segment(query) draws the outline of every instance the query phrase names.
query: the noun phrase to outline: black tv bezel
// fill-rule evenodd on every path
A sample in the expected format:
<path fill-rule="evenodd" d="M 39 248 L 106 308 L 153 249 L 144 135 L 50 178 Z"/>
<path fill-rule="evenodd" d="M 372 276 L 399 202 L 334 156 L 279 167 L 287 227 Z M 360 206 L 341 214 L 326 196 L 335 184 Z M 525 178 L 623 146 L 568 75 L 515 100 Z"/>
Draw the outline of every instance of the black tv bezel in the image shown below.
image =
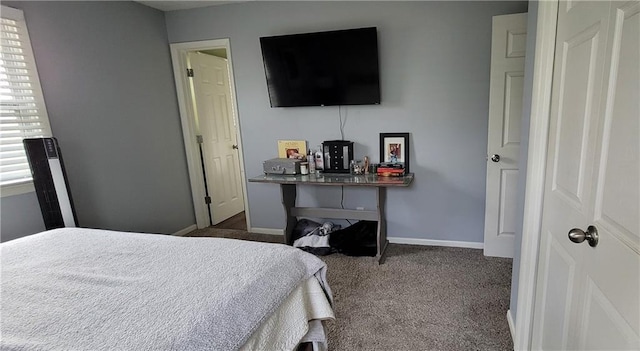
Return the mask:
<path fill-rule="evenodd" d="M 380 74 L 379 43 L 378 41 L 377 27 L 361 27 L 357 28 L 353 28 L 336 30 L 310 32 L 282 35 L 259 37 L 263 62 L 263 66 L 270 104 L 271 108 L 296 107 L 313 107 L 336 106 L 369 105 L 381 105 Z M 319 34 L 326 34 L 343 35 L 346 33 L 356 31 L 363 31 L 365 30 L 372 30 L 375 35 L 375 49 L 376 53 L 375 57 L 376 71 L 376 82 L 377 84 L 376 95 L 370 102 L 352 103 L 347 102 L 345 103 L 319 103 L 305 104 L 301 103 L 295 104 L 286 104 L 274 105 L 274 101 L 272 88 L 269 82 L 267 63 L 263 46 L 263 40 L 268 39 L 266 40 L 280 39 L 285 40 L 289 38 L 312 37 Z"/>

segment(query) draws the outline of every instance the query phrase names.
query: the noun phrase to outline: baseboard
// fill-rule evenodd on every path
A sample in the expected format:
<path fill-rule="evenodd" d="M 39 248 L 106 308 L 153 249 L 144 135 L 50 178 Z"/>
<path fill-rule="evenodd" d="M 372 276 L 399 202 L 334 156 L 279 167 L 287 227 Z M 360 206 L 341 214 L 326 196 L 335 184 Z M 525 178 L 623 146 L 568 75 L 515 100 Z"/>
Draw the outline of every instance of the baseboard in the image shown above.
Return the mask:
<path fill-rule="evenodd" d="M 268 228 L 252 227 L 247 231 L 254 233 L 264 234 L 275 235 L 284 235 L 284 230 L 282 229 L 272 228 Z"/>
<path fill-rule="evenodd" d="M 450 241 L 442 240 L 424 239 L 414 238 L 388 237 L 389 243 L 400 244 L 420 245 L 427 246 L 433 246 L 456 247 L 465 248 L 482 249 L 485 245 L 481 242 Z M 284 229 L 272 228 L 251 227 L 249 232 L 262 234 L 279 235 L 284 235 Z"/>
<path fill-rule="evenodd" d="M 512 316 L 512 315 L 510 308 L 507 312 L 507 318 L 508 324 L 513 342 L 515 343 L 515 325 Z"/>
<path fill-rule="evenodd" d="M 433 246 L 456 247 L 464 248 L 483 249 L 485 243 L 479 242 L 455 241 L 440 240 L 428 239 L 410 238 L 394 237 L 388 237 L 389 242 L 395 244 L 405 244 L 414 245 Z"/>
<path fill-rule="evenodd" d="M 189 226 L 174 233 L 171 235 L 178 236 L 183 236 L 197 229 L 197 225 L 195 224 L 193 224 Z"/>
<path fill-rule="evenodd" d="M 249 230 L 247 231 L 254 233 L 274 235 L 284 235 L 284 231 L 283 229 L 271 228 L 265 228 L 253 227 Z M 197 225 L 193 224 L 172 234 L 172 235 L 177 236 L 183 236 L 197 229 Z"/>

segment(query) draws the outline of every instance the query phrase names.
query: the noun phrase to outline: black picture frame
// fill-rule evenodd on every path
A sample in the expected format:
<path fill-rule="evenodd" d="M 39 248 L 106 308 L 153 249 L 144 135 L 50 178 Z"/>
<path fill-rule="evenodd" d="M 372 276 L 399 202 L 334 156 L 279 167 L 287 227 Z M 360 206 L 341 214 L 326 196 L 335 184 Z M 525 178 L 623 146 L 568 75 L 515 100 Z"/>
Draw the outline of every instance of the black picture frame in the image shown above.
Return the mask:
<path fill-rule="evenodd" d="M 399 148 L 399 152 L 396 151 L 396 162 L 404 164 L 405 174 L 410 173 L 410 147 L 409 143 L 410 137 L 410 133 L 380 133 L 380 163 L 394 162 L 393 149 L 398 150 Z"/>

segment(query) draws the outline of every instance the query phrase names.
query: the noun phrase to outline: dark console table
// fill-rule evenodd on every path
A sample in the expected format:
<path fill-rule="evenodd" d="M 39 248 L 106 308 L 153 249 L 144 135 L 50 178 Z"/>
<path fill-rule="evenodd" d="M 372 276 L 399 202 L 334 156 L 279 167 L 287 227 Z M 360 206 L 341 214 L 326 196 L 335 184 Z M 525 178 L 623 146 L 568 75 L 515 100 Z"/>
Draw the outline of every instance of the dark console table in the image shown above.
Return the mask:
<path fill-rule="evenodd" d="M 377 257 L 379 264 L 383 263 L 388 243 L 386 231 L 385 206 L 386 198 L 386 188 L 391 187 L 409 187 L 415 175 L 410 174 L 400 177 L 379 177 L 375 175 L 365 175 L 331 174 L 325 173 L 317 175 L 264 175 L 255 177 L 248 180 L 249 182 L 270 183 L 280 184 L 283 204 L 286 216 L 285 243 L 289 245 L 293 245 L 292 232 L 297 222 L 297 217 L 367 220 L 378 222 L 377 239 Z M 296 207 L 297 185 L 332 186 L 355 186 L 376 188 L 377 194 L 377 205 L 376 210 L 358 210 L 310 207 Z"/>

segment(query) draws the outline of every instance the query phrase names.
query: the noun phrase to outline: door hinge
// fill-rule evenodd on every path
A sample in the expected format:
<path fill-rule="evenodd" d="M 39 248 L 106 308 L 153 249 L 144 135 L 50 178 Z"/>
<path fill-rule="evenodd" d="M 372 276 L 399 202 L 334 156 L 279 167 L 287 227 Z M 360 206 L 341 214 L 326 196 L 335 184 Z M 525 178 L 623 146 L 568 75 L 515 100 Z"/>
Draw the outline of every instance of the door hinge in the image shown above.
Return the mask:
<path fill-rule="evenodd" d="M 187 77 L 194 77 L 194 72 L 192 68 L 187 68 Z"/>
<path fill-rule="evenodd" d="M 209 196 L 205 196 L 205 203 L 207 204 L 211 204 L 211 197 Z"/>
<path fill-rule="evenodd" d="M 196 135 L 196 139 L 198 144 L 202 144 L 203 142 L 203 136 L 201 135 Z"/>

